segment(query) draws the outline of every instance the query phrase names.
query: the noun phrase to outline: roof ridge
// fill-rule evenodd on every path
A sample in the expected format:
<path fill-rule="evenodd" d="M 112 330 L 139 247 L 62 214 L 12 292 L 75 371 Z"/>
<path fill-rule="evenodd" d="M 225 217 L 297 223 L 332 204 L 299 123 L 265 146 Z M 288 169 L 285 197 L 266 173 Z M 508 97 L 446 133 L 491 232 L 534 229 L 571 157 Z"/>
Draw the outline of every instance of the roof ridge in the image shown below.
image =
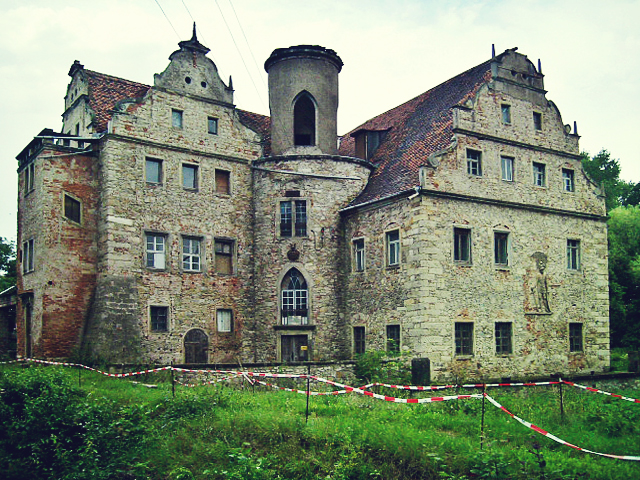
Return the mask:
<path fill-rule="evenodd" d="M 143 83 L 137 82 L 120 77 L 99 72 L 87 69 L 85 69 L 85 72 L 90 73 L 88 74 L 98 75 L 102 77 L 105 77 L 123 82 L 126 82 L 130 84 L 138 86 L 143 87 L 151 88 L 151 86 Z"/>

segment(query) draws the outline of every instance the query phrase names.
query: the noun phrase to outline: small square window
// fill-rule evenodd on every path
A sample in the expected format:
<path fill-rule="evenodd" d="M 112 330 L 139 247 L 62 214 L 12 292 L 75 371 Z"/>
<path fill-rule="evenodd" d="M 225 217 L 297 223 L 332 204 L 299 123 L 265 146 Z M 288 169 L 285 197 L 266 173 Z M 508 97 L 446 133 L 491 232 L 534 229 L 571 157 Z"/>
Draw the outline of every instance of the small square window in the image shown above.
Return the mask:
<path fill-rule="evenodd" d="M 583 352 L 583 323 L 569 323 L 569 344 L 570 352 Z"/>
<path fill-rule="evenodd" d="M 505 355 L 512 354 L 512 322 L 496 322 L 495 327 L 496 355 Z"/>
<path fill-rule="evenodd" d="M 546 165 L 541 163 L 533 162 L 533 178 L 535 186 L 544 187 L 546 184 Z"/>
<path fill-rule="evenodd" d="M 572 270 L 580 270 L 580 241 L 578 240 L 569 239 L 567 242 L 567 269 Z"/>
<path fill-rule="evenodd" d="M 387 266 L 398 266 L 400 263 L 400 241 L 399 230 L 394 230 L 386 233 L 387 261 Z"/>
<path fill-rule="evenodd" d="M 481 152 L 469 149 L 467 149 L 467 168 L 468 174 L 476 176 L 482 176 Z"/>
<path fill-rule="evenodd" d="M 502 123 L 507 124 L 511 124 L 511 114 L 510 105 L 504 104 L 502 104 L 501 107 L 502 119 Z"/>
<path fill-rule="evenodd" d="M 173 109 L 172 110 L 172 127 L 182 129 L 183 127 L 183 112 L 179 110 Z"/>
<path fill-rule="evenodd" d="M 33 238 L 23 243 L 22 267 L 23 273 L 29 273 L 34 271 L 34 240 Z"/>
<path fill-rule="evenodd" d="M 509 262 L 508 261 L 508 244 L 509 234 L 504 232 L 494 232 L 494 261 L 496 265 L 503 266 L 507 266 Z"/>
<path fill-rule="evenodd" d="M 200 272 L 202 269 L 201 257 L 202 259 L 201 239 L 196 237 L 183 237 L 183 246 L 182 263 L 184 271 L 193 272 Z"/>
<path fill-rule="evenodd" d="M 363 272 L 365 268 L 365 252 L 364 247 L 365 249 L 364 239 L 357 239 L 353 241 L 353 254 L 354 262 L 353 267 L 356 272 Z"/>
<path fill-rule="evenodd" d="M 465 264 L 471 264 L 471 230 L 466 228 L 454 228 L 454 261 Z"/>
<path fill-rule="evenodd" d="M 216 272 L 222 274 L 229 275 L 233 274 L 233 260 L 234 242 L 231 240 L 216 239 L 214 248 L 215 252 L 215 262 Z"/>
<path fill-rule="evenodd" d="M 542 131 L 542 114 L 538 112 L 533 112 L 533 117 L 534 129 L 538 131 Z"/>
<path fill-rule="evenodd" d="M 456 355 L 473 355 L 473 323 L 469 322 L 455 322 L 455 351 Z"/>
<path fill-rule="evenodd" d="M 156 332 L 168 332 L 168 307 L 164 306 L 150 306 L 150 319 L 151 331 Z"/>
<path fill-rule="evenodd" d="M 198 190 L 198 166 L 190 164 L 182 164 L 182 181 L 184 189 Z"/>
<path fill-rule="evenodd" d="M 506 156 L 501 156 L 501 164 L 502 180 L 511 182 L 513 180 L 514 162 L 514 158 Z"/>
<path fill-rule="evenodd" d="M 218 332 L 223 333 L 233 332 L 233 317 L 232 310 L 228 309 L 218 309 L 216 314 L 217 316 L 217 328 Z"/>
<path fill-rule="evenodd" d="M 570 169 L 562 169 L 563 181 L 563 187 L 564 191 L 571 192 L 575 192 L 574 171 Z"/>
<path fill-rule="evenodd" d="M 68 219 L 72 221 L 77 223 L 81 223 L 81 203 L 77 200 L 65 194 L 64 197 L 64 216 Z"/>
<path fill-rule="evenodd" d="M 154 159 L 147 158 L 145 162 L 145 176 L 147 184 L 162 184 L 162 160 Z"/>
<path fill-rule="evenodd" d="M 146 267 L 148 268 L 161 270 L 165 269 L 166 260 L 165 249 L 166 240 L 165 236 L 160 234 L 146 234 Z"/>
<path fill-rule="evenodd" d="M 400 325 L 387 325 L 386 329 L 387 337 L 387 352 L 400 352 L 401 341 L 400 336 Z"/>
<path fill-rule="evenodd" d="M 208 133 L 211 134 L 217 135 L 218 133 L 218 119 L 213 117 L 208 117 Z"/>
<path fill-rule="evenodd" d="M 365 326 L 357 326 L 353 327 L 354 349 L 354 354 L 360 354 L 365 353 L 366 348 L 365 337 Z"/>
<path fill-rule="evenodd" d="M 215 169 L 215 189 L 216 193 L 226 194 L 230 194 L 230 172 L 225 170 Z"/>

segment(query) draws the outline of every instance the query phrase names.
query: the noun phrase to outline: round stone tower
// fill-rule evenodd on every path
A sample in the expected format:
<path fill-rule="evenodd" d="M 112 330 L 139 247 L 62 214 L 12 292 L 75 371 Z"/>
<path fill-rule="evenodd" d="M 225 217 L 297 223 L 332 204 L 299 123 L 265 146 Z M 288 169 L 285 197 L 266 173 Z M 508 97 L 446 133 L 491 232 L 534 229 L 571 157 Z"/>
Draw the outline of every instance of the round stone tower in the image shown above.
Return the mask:
<path fill-rule="evenodd" d="M 335 51 L 318 46 L 301 45 L 287 48 L 275 49 L 265 63 L 265 68 L 269 76 L 269 99 L 272 124 L 272 135 L 271 146 L 273 155 L 308 154 L 321 154 L 336 155 L 337 149 L 338 75 L 344 63 Z"/>

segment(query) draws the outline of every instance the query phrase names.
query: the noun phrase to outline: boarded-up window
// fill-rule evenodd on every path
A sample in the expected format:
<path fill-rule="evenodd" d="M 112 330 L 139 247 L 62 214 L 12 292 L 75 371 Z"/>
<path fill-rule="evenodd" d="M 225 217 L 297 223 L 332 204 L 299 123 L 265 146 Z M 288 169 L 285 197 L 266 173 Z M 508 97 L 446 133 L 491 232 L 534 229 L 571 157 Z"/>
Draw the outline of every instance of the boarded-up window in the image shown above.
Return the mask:
<path fill-rule="evenodd" d="M 307 335 L 283 335 L 281 338 L 281 346 L 282 362 L 296 362 L 308 360 L 308 339 Z"/>
<path fill-rule="evenodd" d="M 216 169 L 215 172 L 215 183 L 216 193 L 230 194 L 230 172 L 228 171 Z"/>
<path fill-rule="evenodd" d="M 208 359 L 208 339 L 205 333 L 199 329 L 191 329 L 185 336 L 184 341 L 185 363 L 189 364 L 196 363 L 207 363 Z"/>
<path fill-rule="evenodd" d="M 233 274 L 233 241 L 231 240 L 215 239 L 215 267 L 217 273 L 226 274 Z"/>

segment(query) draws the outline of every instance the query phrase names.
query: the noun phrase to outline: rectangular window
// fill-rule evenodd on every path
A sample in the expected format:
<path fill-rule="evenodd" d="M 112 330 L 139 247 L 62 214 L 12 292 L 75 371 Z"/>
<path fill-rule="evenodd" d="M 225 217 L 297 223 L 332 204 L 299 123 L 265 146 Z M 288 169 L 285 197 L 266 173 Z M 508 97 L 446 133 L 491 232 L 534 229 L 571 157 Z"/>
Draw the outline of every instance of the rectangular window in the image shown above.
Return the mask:
<path fill-rule="evenodd" d="M 502 104 L 501 107 L 502 119 L 502 123 L 507 124 L 511 124 L 511 116 L 510 105 L 504 104 Z"/>
<path fill-rule="evenodd" d="M 64 216 L 69 219 L 77 223 L 81 223 L 81 203 L 77 200 L 65 194 L 64 199 Z"/>
<path fill-rule="evenodd" d="M 546 184 L 546 165 L 541 163 L 533 162 L 533 175 L 534 185 L 537 186 L 544 187 Z"/>
<path fill-rule="evenodd" d="M 172 110 L 172 125 L 173 127 L 182 129 L 183 127 L 183 112 L 179 110 L 173 109 Z"/>
<path fill-rule="evenodd" d="M 400 244 L 399 231 L 395 230 L 386 233 L 387 261 L 387 266 L 398 266 L 400 263 Z"/>
<path fill-rule="evenodd" d="M 514 159 L 513 157 L 501 156 L 501 164 L 502 180 L 507 181 L 513 181 Z"/>
<path fill-rule="evenodd" d="M 387 337 L 387 352 L 400 352 L 400 325 L 387 325 L 386 329 Z"/>
<path fill-rule="evenodd" d="M 473 355 L 473 323 L 469 322 L 455 322 L 455 351 L 456 355 Z"/>
<path fill-rule="evenodd" d="M 201 239 L 196 237 L 183 237 L 183 246 L 182 263 L 184 271 L 197 272 L 201 272 Z"/>
<path fill-rule="evenodd" d="M 575 188 L 574 177 L 574 171 L 570 169 L 562 169 L 563 181 L 563 185 L 564 191 L 570 192 L 574 192 Z"/>
<path fill-rule="evenodd" d="M 512 322 L 496 322 L 495 327 L 496 355 L 505 355 L 512 354 Z"/>
<path fill-rule="evenodd" d="M 158 234 L 146 234 L 146 267 L 148 268 L 161 270 L 165 268 L 165 236 Z"/>
<path fill-rule="evenodd" d="M 509 265 L 508 258 L 508 242 L 509 234 L 504 232 L 494 232 L 494 261 L 496 265 L 505 266 Z"/>
<path fill-rule="evenodd" d="M 567 242 L 567 269 L 572 270 L 580 270 L 580 241 L 576 240 L 568 239 Z"/>
<path fill-rule="evenodd" d="M 569 344 L 570 352 L 583 352 L 583 323 L 569 323 Z"/>
<path fill-rule="evenodd" d="M 23 243 L 23 254 L 22 258 L 23 268 L 23 273 L 28 273 L 34 271 L 34 240 L 33 238 Z"/>
<path fill-rule="evenodd" d="M 225 170 L 215 169 L 215 189 L 216 193 L 230 194 L 230 172 Z"/>
<path fill-rule="evenodd" d="M 217 273 L 228 275 L 233 274 L 233 260 L 234 242 L 231 240 L 216 239 L 214 248 L 215 252 L 215 268 Z"/>
<path fill-rule="evenodd" d="M 537 112 L 533 112 L 533 121 L 535 130 L 539 131 L 542 130 L 542 114 Z"/>
<path fill-rule="evenodd" d="M 35 166 L 35 162 L 31 162 L 25 169 L 24 177 L 25 181 L 24 185 L 25 191 L 24 189 L 25 194 L 31 192 L 34 188 Z"/>
<path fill-rule="evenodd" d="M 196 190 L 198 189 L 198 166 L 190 164 L 182 164 L 182 179 L 183 187 L 187 189 Z"/>
<path fill-rule="evenodd" d="M 217 135 L 218 133 L 218 119 L 213 117 L 208 117 L 208 133 L 211 134 Z"/>
<path fill-rule="evenodd" d="M 354 354 L 361 354 L 365 352 L 366 345 L 365 342 L 365 326 L 357 326 L 353 327 L 354 343 Z"/>
<path fill-rule="evenodd" d="M 468 174 L 476 176 L 481 176 L 482 174 L 481 156 L 481 152 L 469 149 L 467 149 L 467 168 Z"/>
<path fill-rule="evenodd" d="M 164 306 L 150 306 L 150 317 L 151 331 L 158 332 L 168 332 L 168 307 Z"/>
<path fill-rule="evenodd" d="M 471 230 L 464 228 L 454 228 L 454 261 L 457 262 L 467 264 L 471 264 Z"/>
<path fill-rule="evenodd" d="M 162 161 L 160 160 L 147 158 L 145 162 L 145 176 L 147 184 L 162 184 Z"/>
<path fill-rule="evenodd" d="M 357 239 L 353 241 L 353 258 L 354 260 L 353 267 L 356 272 L 360 272 L 364 271 L 365 267 L 365 252 L 364 247 L 365 249 L 364 239 Z"/>
<path fill-rule="evenodd" d="M 227 332 L 233 332 L 233 321 L 232 310 L 228 309 L 217 309 L 217 330 L 222 333 Z"/>
<path fill-rule="evenodd" d="M 291 237 L 295 232 L 295 236 L 299 237 L 303 237 L 307 235 L 307 204 L 306 200 L 300 200 L 290 201 L 280 201 L 280 237 Z"/>

